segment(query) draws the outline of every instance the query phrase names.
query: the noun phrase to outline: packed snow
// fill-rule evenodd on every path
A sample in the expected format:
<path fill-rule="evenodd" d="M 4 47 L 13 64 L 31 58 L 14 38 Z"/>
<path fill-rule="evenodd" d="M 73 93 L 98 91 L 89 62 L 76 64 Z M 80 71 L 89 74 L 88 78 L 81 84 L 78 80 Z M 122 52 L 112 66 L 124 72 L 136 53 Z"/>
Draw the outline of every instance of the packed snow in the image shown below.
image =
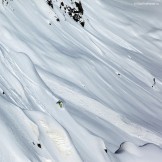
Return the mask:
<path fill-rule="evenodd" d="M 162 49 L 162 2 L 159 0 L 151 0 L 147 1 L 133 0 L 131 1 L 123 0 L 22 0 L 0 0 L 0 131 L 0 161 L 3 162 L 161 162 L 162 156 L 162 57 L 161 53 Z"/>

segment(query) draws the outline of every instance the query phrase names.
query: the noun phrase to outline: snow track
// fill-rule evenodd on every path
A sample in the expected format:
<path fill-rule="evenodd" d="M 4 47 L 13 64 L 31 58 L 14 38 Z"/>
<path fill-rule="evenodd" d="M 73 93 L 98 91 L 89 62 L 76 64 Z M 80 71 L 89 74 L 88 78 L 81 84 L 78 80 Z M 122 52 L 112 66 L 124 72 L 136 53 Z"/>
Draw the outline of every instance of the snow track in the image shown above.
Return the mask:
<path fill-rule="evenodd" d="M 82 111 L 87 111 L 104 120 L 125 132 L 126 133 L 131 135 L 144 141 L 154 143 L 158 145 L 162 145 L 162 137 L 155 133 L 137 124 L 133 123 L 127 119 L 123 116 L 119 114 L 111 109 L 98 102 L 98 101 L 81 94 L 74 90 L 69 88 L 63 84 L 63 85 L 56 81 L 50 81 L 52 76 L 45 74 L 42 70 L 38 70 L 40 74 L 44 80 L 49 86 L 56 94 L 62 94 L 62 98 L 66 101 L 70 102 L 71 103 L 77 107 L 82 108 L 81 112 Z"/>
<path fill-rule="evenodd" d="M 81 5 L 79 0 L 53 0 L 47 3 L 45 0 L 8 0 L 4 1 L 0 0 L 0 131 L 0 161 L 5 162 L 124 162 L 155 162 L 161 162 L 162 132 L 162 77 L 161 73 L 162 65 L 161 49 L 162 23 L 159 18 L 162 14 L 162 6 L 160 1 L 157 6 L 138 6 L 134 1 L 128 2 L 121 0 L 81 0 Z M 75 16 L 80 16 L 78 23 L 74 20 Z M 63 107 L 58 106 L 57 101 L 62 101 Z M 83 28 L 80 21 L 84 21 L 85 23 Z M 82 6 L 84 11 L 78 13 Z M 48 4 L 53 2 L 53 6 Z"/>
<path fill-rule="evenodd" d="M 27 94 L 21 98 L 16 98 L 18 95 L 12 92 L 17 91 L 13 81 L 11 85 L 4 85 L 3 89 L 7 89 L 6 94 L 13 104 L 13 98 L 15 106 L 21 107 L 24 99 L 27 101 L 28 109 L 22 108 L 27 115 L 39 126 L 40 124 L 43 129 L 39 130 L 44 134 L 42 140 L 50 138 L 53 143 L 55 143 L 57 150 L 58 154 L 54 154 L 50 152 L 51 156 L 55 159 L 56 157 L 60 162 L 65 160 L 71 162 L 71 161 L 80 162 L 80 157 L 78 156 L 74 146 L 72 147 L 73 144 L 69 142 L 69 137 L 65 134 L 63 130 L 65 127 L 68 132 L 73 139 L 75 144 L 79 147 L 79 152 L 83 149 L 79 142 L 86 144 L 85 138 L 87 140 L 90 146 L 94 148 L 95 152 L 99 152 L 100 156 L 99 155 L 96 160 L 91 154 L 89 156 L 88 151 L 90 148 L 84 149 L 87 153 L 87 158 L 94 161 L 104 161 L 109 158 L 104 155 L 104 151 L 100 152 L 100 148 L 97 147 L 97 142 L 100 146 L 101 141 L 97 138 L 91 135 L 74 121 L 70 115 L 68 114 L 66 110 L 61 110 L 56 103 L 56 98 L 52 94 L 52 93 L 41 79 L 34 68 L 32 63 L 26 55 L 17 53 L 15 57 L 15 60 L 6 57 L 6 56 L 10 57 L 7 51 L 3 49 L 1 53 L 1 57 L 3 61 L 8 63 L 8 58 L 12 63 L 6 68 L 13 68 L 9 76 L 15 76 L 16 82 L 21 80 L 22 85 L 24 92 L 22 93 Z M 42 111 L 46 113 L 44 114 L 49 114 L 53 117 L 49 123 L 54 124 L 55 120 L 62 124 L 59 127 L 58 124 L 55 124 L 56 127 L 58 127 L 59 131 L 52 131 L 48 125 L 43 119 L 39 119 L 39 113 L 33 116 L 35 111 Z M 25 68 L 23 72 L 22 71 L 23 65 L 16 58 L 20 58 L 21 57 L 28 67 L 28 71 L 30 68 L 30 73 L 26 72 L 24 76 Z M 29 79 L 31 74 L 34 74 L 35 78 Z M 58 155 L 60 151 L 65 156 L 55 156 Z M 37 98 L 38 93 L 41 100 Z M 8 78 L 5 78 L 5 82 L 8 81 Z M 32 110 L 31 113 L 26 110 Z M 14 91 L 10 91 L 10 89 L 14 89 Z M 75 126 L 75 130 L 71 129 Z M 29 88 L 34 87 L 34 90 Z M 75 134 L 79 132 L 82 134 Z M 44 103 L 43 100 L 47 100 Z M 62 118 L 59 117 L 61 114 Z M 66 122 L 68 119 L 69 123 Z M 0 72 L 3 73 L 3 71 Z M 51 142 L 46 142 L 49 143 Z M 51 148 L 51 144 L 50 145 Z"/>

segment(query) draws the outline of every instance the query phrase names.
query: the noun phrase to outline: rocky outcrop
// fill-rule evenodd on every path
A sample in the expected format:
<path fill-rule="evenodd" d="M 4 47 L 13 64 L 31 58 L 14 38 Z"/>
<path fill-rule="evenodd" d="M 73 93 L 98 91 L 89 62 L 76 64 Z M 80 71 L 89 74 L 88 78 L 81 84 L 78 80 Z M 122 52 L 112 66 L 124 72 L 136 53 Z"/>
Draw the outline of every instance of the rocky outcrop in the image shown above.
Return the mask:
<path fill-rule="evenodd" d="M 78 23 L 83 27 L 85 26 L 85 21 L 83 19 L 84 10 L 82 5 L 81 1 L 77 1 L 69 0 L 71 2 L 68 4 L 67 5 L 64 1 L 60 0 L 60 1 L 58 0 L 54 1 L 50 0 L 46 0 L 46 2 L 53 10 L 56 2 L 58 4 L 59 2 L 59 6 L 60 10 L 62 10 L 64 13 L 64 15 L 67 15 L 71 17 L 74 21 Z M 60 21 L 59 17 L 58 19 L 57 17 L 57 22 L 58 20 Z M 70 4 L 72 5 L 69 5 Z"/>

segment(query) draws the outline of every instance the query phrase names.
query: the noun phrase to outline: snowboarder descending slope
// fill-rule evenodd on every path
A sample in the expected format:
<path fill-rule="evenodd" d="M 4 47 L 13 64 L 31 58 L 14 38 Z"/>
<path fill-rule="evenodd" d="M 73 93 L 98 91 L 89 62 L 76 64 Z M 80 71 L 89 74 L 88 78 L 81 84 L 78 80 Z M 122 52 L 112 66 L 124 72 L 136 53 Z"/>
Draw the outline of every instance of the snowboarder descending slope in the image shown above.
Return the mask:
<path fill-rule="evenodd" d="M 63 107 L 63 103 L 60 99 L 59 102 L 58 100 L 56 104 L 60 104 L 59 105 L 61 109 Z"/>

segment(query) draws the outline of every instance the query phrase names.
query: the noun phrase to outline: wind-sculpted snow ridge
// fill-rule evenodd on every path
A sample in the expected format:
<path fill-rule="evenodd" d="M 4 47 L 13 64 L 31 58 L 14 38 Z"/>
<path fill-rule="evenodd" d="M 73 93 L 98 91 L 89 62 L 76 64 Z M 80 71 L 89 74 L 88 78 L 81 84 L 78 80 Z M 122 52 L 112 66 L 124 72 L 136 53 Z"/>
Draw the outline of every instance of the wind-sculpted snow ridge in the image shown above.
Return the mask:
<path fill-rule="evenodd" d="M 117 160 L 118 159 L 122 162 L 133 162 L 137 161 L 139 162 L 143 162 L 148 161 L 146 162 L 160 161 L 160 160 L 162 157 L 161 151 L 162 151 L 160 148 L 155 145 L 151 144 L 147 144 L 143 146 L 138 147 L 132 143 L 128 142 L 124 142 L 126 143 L 122 143 L 120 147 L 116 152 L 115 154 Z"/>
<path fill-rule="evenodd" d="M 161 162 L 162 149 L 162 77 L 161 73 L 162 65 L 161 48 L 162 50 L 162 23 L 159 19 L 162 13 L 162 8 L 161 4 L 154 6 L 143 6 L 136 3 L 119 0 L 112 1 L 104 0 L 86 0 L 82 1 L 76 0 L 4 0 L 0 2 L 0 131 L 0 161 L 5 162 L 97 162 Z"/>
<path fill-rule="evenodd" d="M 86 157 L 87 160 L 94 161 L 104 161 L 108 160 L 104 151 L 104 148 L 102 148 L 102 140 L 100 140 L 96 137 L 87 132 L 87 131 L 77 124 L 65 109 L 60 109 L 56 103 L 58 99 L 54 97 L 52 93 L 41 79 L 37 73 L 29 57 L 24 54 L 16 53 L 9 53 L 1 46 L 1 66 L 0 70 L 1 76 L 1 86 L 3 90 L 4 88 L 6 98 L 14 105 L 23 110 L 24 114 L 25 114 L 37 125 L 39 132 L 37 136 L 37 141 L 40 141 L 47 150 L 49 152 L 50 156 L 59 161 L 63 161 L 65 160 L 70 162 L 73 161 L 80 162 L 81 158 L 75 149 L 75 145 L 81 155 Z M 94 152 L 99 156 L 95 157 L 91 154 L 89 154 L 90 148 L 93 148 Z M 73 145 L 68 135 L 69 134 L 75 144 Z M 35 143 L 34 138 L 27 142 Z M 88 144 L 89 147 L 82 148 Z M 42 115 L 38 112 L 42 111 Z M 51 150 L 57 150 L 51 152 Z M 9 80 L 12 79 L 12 82 Z M 49 151 L 48 148 L 51 148 Z M 66 130 L 68 133 L 67 135 Z"/>

